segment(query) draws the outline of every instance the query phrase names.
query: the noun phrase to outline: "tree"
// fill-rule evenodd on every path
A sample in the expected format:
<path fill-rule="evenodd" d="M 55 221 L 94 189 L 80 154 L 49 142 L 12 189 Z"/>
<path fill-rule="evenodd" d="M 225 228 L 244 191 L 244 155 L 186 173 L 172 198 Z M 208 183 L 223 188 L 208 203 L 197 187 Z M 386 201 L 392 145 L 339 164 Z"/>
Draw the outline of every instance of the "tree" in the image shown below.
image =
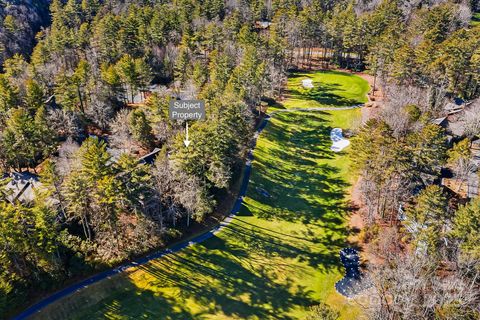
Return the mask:
<path fill-rule="evenodd" d="M 8 309 L 5 303 L 20 304 L 25 297 L 25 287 L 44 285 L 53 279 L 61 280 L 60 267 L 60 262 L 57 255 L 59 247 L 58 236 L 58 225 L 55 218 L 55 212 L 44 205 L 36 204 L 31 208 L 18 204 L 11 204 L 0 200 L 0 246 L 2 250 L 0 257 L 0 291 L 3 295 L 0 299 L 0 310 Z"/>
<path fill-rule="evenodd" d="M 67 218 L 79 221 L 82 226 L 85 238 L 89 241 L 93 241 L 93 235 L 92 230 L 95 211 L 94 211 L 92 195 L 94 198 L 97 181 L 107 177 L 111 172 L 110 155 L 106 152 L 106 143 L 95 138 L 89 138 L 83 142 L 77 153 L 79 160 L 79 166 L 70 173 L 65 182 L 64 189 L 64 195 L 67 205 Z"/>
<path fill-rule="evenodd" d="M 127 92 L 130 91 L 130 102 L 133 103 L 135 94 L 140 89 L 148 85 L 152 79 L 152 73 L 150 68 L 143 59 L 135 59 L 131 56 L 125 53 L 115 66 L 116 72 L 108 67 L 104 72 L 104 77 L 111 86 L 116 87 L 118 83 L 117 73 L 120 78 Z"/>
<path fill-rule="evenodd" d="M 337 320 L 339 317 L 339 312 L 336 311 L 331 308 L 326 304 L 324 303 L 320 303 L 320 304 L 310 307 L 310 311 L 306 319 L 307 320 Z"/>
<path fill-rule="evenodd" d="M 135 68 L 135 62 L 133 58 L 129 55 L 123 55 L 121 59 L 117 62 L 116 67 L 117 71 L 121 78 L 122 82 L 126 88 L 126 92 L 128 92 L 128 87 L 130 92 L 130 102 L 133 102 L 135 93 L 139 86 L 138 75 Z"/>
<path fill-rule="evenodd" d="M 32 79 L 28 79 L 25 84 L 26 90 L 24 100 L 23 102 L 26 108 L 30 113 L 32 115 L 34 115 L 40 107 L 44 106 L 45 97 L 45 93 L 41 87 L 36 81 Z"/>
<path fill-rule="evenodd" d="M 460 182 L 457 191 L 460 191 L 464 182 L 466 182 L 470 174 L 472 174 L 475 170 L 475 166 L 473 162 L 470 147 L 470 139 L 466 138 L 454 144 L 453 148 L 452 148 L 447 151 L 448 156 L 448 160 L 447 162 L 449 166 L 455 174 L 455 178 Z"/>
<path fill-rule="evenodd" d="M 182 83 L 184 83 L 189 77 L 190 58 L 188 48 L 182 46 L 179 50 L 178 56 L 175 63 L 174 74 L 174 78 Z"/>
<path fill-rule="evenodd" d="M 5 75 L 0 75 L 0 121 L 3 122 L 6 112 L 12 108 L 16 108 L 18 101 L 18 93 L 19 95 L 18 89 L 11 85 L 10 81 L 8 79 Z"/>
<path fill-rule="evenodd" d="M 373 285 L 373 291 L 367 313 L 370 319 L 463 319 L 472 320 L 478 318 L 479 314 L 478 307 L 478 293 L 470 276 L 459 269 L 450 272 L 446 275 L 438 270 L 439 266 L 437 262 L 408 253 L 403 255 L 393 254 L 387 258 L 389 263 L 379 265 L 370 271 L 370 275 Z"/>
<path fill-rule="evenodd" d="M 361 173 L 363 179 L 361 188 L 363 197 L 368 209 L 367 216 L 367 221 L 371 223 L 378 217 L 384 219 L 388 218 L 392 221 L 401 203 L 407 200 L 410 195 L 412 173 L 410 169 L 411 162 L 404 143 L 401 139 L 395 139 L 392 131 L 386 122 L 378 119 L 373 119 L 368 121 L 360 130 L 359 134 L 353 139 L 352 147 L 356 156 L 352 159 L 354 169 Z"/>
<path fill-rule="evenodd" d="M 407 219 L 406 224 L 413 233 L 416 246 L 420 248 L 425 244 L 428 249 L 429 256 L 432 257 L 438 254 L 442 245 L 446 238 L 449 223 L 448 206 L 448 202 L 445 194 L 440 186 L 434 185 L 429 185 L 416 197 L 414 205 L 407 210 Z"/>
<path fill-rule="evenodd" d="M 38 110 L 34 121 L 25 109 L 14 109 L 7 121 L 0 143 L 4 151 L 2 155 L 6 160 L 8 166 L 21 170 L 24 167 L 35 167 L 36 161 L 49 155 L 54 148 L 56 141 L 53 133 L 49 128 L 45 118 L 45 111 L 42 107 Z"/>
<path fill-rule="evenodd" d="M 465 255 L 480 259 L 480 246 L 478 245 L 480 242 L 480 198 L 476 198 L 468 204 L 459 207 L 455 214 L 453 221 L 453 226 L 452 235 L 459 240 L 461 250 Z"/>
<path fill-rule="evenodd" d="M 441 165 L 445 164 L 446 156 L 446 139 L 443 128 L 434 124 L 427 124 L 418 132 L 414 132 L 407 137 L 408 148 L 411 154 L 413 163 L 412 164 L 414 169 L 424 173 L 439 173 Z"/>
<path fill-rule="evenodd" d="M 60 103 L 69 110 L 74 111 L 80 110 L 83 114 L 87 108 L 90 97 L 90 90 L 89 86 L 90 74 L 91 69 L 89 63 L 85 60 L 80 60 L 72 74 L 68 75 L 67 73 L 63 72 L 59 74 L 56 80 L 55 92 L 57 100 Z"/>
<path fill-rule="evenodd" d="M 57 143 L 57 138 L 56 134 L 52 129 L 48 120 L 46 108 L 42 106 L 36 110 L 34 121 L 35 128 L 37 139 L 36 146 L 41 154 L 42 158 L 46 158 L 56 149 Z"/>
<path fill-rule="evenodd" d="M 241 63 L 234 69 L 228 83 L 229 87 L 229 90 L 236 93 L 240 99 L 245 100 L 252 105 L 256 105 L 259 101 L 263 93 L 264 77 L 266 70 L 266 65 L 261 60 L 256 49 L 252 46 L 248 46 L 245 50 Z"/>
<path fill-rule="evenodd" d="M 133 110 L 129 115 L 129 127 L 132 134 L 133 138 L 143 146 L 147 148 L 151 147 L 154 141 L 154 137 L 152 131 L 149 121 L 148 121 L 144 112 L 140 110 Z"/>

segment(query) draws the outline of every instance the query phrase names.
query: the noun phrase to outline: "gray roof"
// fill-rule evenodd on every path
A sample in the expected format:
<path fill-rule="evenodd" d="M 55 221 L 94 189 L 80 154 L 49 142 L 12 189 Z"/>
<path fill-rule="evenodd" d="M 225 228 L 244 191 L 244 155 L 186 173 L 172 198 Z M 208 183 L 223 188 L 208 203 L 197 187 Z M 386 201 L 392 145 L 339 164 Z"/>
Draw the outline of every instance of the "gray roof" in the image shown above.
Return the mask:
<path fill-rule="evenodd" d="M 15 172 L 10 174 L 9 178 L 11 179 L 5 187 L 7 194 L 7 199 L 12 203 L 16 201 L 24 202 L 32 202 L 35 197 L 35 189 L 40 188 L 41 184 L 37 175 L 27 172 L 19 173 Z"/>

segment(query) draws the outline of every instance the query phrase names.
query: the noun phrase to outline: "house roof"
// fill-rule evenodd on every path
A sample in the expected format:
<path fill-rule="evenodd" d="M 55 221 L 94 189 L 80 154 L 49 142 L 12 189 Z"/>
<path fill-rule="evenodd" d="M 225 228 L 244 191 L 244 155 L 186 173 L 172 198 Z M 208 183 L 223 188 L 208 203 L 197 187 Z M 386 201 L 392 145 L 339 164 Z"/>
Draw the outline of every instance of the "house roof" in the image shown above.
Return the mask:
<path fill-rule="evenodd" d="M 25 202 L 30 202 L 34 200 L 35 194 L 35 189 L 40 188 L 41 184 L 37 175 L 28 172 L 24 172 L 20 173 L 15 172 L 9 175 L 10 180 L 11 179 L 5 187 L 7 194 L 7 199 L 12 203 L 16 201 Z"/>
<path fill-rule="evenodd" d="M 447 119 L 447 117 L 443 117 L 439 118 L 432 120 L 432 123 L 437 125 L 442 126 Z"/>
<path fill-rule="evenodd" d="M 265 29 L 269 28 L 272 23 L 268 21 L 256 21 L 255 23 L 255 27 L 261 29 Z"/>
<path fill-rule="evenodd" d="M 148 154 L 144 156 L 139 159 L 139 162 L 145 164 L 153 164 L 157 156 L 161 149 L 157 148 L 156 147 L 153 151 Z"/>

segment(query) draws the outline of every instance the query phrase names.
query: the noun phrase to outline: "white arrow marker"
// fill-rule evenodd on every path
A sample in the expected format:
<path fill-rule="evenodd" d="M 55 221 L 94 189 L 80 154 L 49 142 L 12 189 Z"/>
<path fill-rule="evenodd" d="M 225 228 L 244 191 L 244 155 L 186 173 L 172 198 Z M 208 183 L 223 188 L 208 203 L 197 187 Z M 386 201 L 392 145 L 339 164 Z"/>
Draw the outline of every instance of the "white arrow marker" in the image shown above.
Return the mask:
<path fill-rule="evenodd" d="M 188 122 L 186 122 L 186 139 L 184 141 L 185 146 L 188 147 L 190 145 L 191 141 L 189 141 L 188 126 Z"/>

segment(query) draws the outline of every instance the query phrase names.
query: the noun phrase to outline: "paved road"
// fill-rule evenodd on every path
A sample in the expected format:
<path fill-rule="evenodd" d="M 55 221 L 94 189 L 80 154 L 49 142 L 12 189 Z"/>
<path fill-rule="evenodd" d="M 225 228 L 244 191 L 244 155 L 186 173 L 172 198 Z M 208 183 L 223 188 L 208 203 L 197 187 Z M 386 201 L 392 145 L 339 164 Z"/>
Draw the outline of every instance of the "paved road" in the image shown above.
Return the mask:
<path fill-rule="evenodd" d="M 13 320 L 20 320 L 27 319 L 51 304 L 56 302 L 69 295 L 90 285 L 106 279 L 122 272 L 130 268 L 136 267 L 147 263 L 152 260 L 159 259 L 167 255 L 179 252 L 187 247 L 204 241 L 212 237 L 219 232 L 232 221 L 241 208 L 247 189 L 252 168 L 253 154 L 258 137 L 266 126 L 273 115 L 277 113 L 290 112 L 309 112 L 339 110 L 347 110 L 361 107 L 361 105 L 346 107 L 325 107 L 293 109 L 281 109 L 273 111 L 266 116 L 255 133 L 251 148 L 247 156 L 246 164 L 243 178 L 238 197 L 230 213 L 220 224 L 209 231 L 194 238 L 189 241 L 174 245 L 168 248 L 139 259 L 124 264 L 116 268 L 105 271 L 71 286 L 65 288 L 31 306 L 20 314 L 13 318 Z"/>

